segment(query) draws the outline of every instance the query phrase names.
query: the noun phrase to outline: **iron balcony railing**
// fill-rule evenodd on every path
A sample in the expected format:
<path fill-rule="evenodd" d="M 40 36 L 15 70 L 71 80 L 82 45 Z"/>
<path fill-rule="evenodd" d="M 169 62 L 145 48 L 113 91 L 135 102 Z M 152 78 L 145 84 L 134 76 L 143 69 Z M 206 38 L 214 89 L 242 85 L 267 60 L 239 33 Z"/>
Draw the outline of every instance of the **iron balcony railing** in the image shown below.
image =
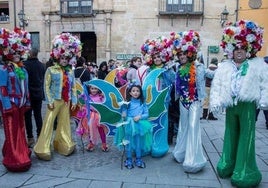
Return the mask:
<path fill-rule="evenodd" d="M 159 14 L 162 15 L 171 15 L 169 14 L 176 15 L 203 15 L 204 11 L 204 0 L 159 0 Z"/>

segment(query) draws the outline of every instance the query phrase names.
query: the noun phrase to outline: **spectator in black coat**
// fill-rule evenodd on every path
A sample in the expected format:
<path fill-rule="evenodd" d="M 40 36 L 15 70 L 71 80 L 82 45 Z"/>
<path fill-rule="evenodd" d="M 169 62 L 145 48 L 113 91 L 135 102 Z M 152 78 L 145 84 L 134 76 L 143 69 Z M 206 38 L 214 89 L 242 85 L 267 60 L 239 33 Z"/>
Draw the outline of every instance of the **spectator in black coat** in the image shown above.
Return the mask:
<path fill-rule="evenodd" d="M 82 84 L 87 81 L 91 80 L 91 74 L 87 68 L 86 67 L 86 59 L 83 57 L 79 57 L 77 60 L 76 67 L 74 71 L 75 78 L 79 78 Z"/>
<path fill-rule="evenodd" d="M 43 86 L 44 82 L 45 66 L 39 61 L 37 57 L 38 55 L 38 51 L 36 48 L 32 48 L 30 52 L 30 58 L 24 62 L 24 64 L 29 76 L 29 91 L 30 95 L 31 109 L 25 113 L 25 119 L 26 129 L 28 141 L 28 147 L 32 147 L 35 142 L 33 134 L 32 117 L 32 112 L 33 112 L 36 125 L 36 129 L 37 137 L 39 136 L 42 126 L 42 116 L 41 112 L 42 106 L 42 101 L 44 98 L 44 93 Z"/>
<path fill-rule="evenodd" d="M 100 64 L 99 69 L 97 73 L 97 77 L 100 79 L 104 80 L 105 78 L 109 72 L 108 70 L 108 66 L 106 61 L 104 61 Z"/>

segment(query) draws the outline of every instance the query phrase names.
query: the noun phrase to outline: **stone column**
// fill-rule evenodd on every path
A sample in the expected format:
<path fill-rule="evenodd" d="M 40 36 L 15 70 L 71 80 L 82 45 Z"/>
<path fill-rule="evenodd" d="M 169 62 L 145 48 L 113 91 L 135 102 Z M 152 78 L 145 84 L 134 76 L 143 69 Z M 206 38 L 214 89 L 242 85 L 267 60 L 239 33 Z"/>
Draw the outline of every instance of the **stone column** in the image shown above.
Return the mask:
<path fill-rule="evenodd" d="M 44 19 L 45 29 L 44 33 L 45 31 L 45 51 L 50 51 L 51 39 L 51 24 L 50 15 L 48 14 L 44 14 Z"/>
<path fill-rule="evenodd" d="M 106 18 L 105 20 L 106 24 L 106 45 L 105 49 L 106 59 L 107 60 L 111 59 L 111 22 L 112 24 L 111 13 L 113 11 L 109 10 L 105 10 Z"/>

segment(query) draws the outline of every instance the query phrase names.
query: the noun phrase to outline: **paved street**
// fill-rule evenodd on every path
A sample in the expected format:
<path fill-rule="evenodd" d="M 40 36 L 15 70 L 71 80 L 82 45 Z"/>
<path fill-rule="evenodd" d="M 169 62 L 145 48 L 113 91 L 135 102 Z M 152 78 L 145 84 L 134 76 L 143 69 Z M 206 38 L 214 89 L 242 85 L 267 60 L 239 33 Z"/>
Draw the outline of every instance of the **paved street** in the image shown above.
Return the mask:
<path fill-rule="evenodd" d="M 33 187 L 41 188 L 45 187 L 70 188 L 76 187 L 83 188 L 130 188 L 167 188 L 190 187 L 232 187 L 229 179 L 220 179 L 217 175 L 215 168 L 219 158 L 219 155 L 222 149 L 224 128 L 224 113 L 218 116 L 219 120 L 213 121 L 201 120 L 203 145 L 208 161 L 207 166 L 200 172 L 196 174 L 189 174 L 184 172 L 181 164 L 176 163 L 171 154 L 175 144 L 170 146 L 169 152 L 162 158 L 153 158 L 149 156 L 144 157 L 147 166 L 145 169 L 135 168 L 131 170 L 125 168 L 121 169 L 121 154 L 112 144 L 112 137 L 108 137 L 110 148 L 108 153 L 103 153 L 99 147 L 93 152 L 82 151 L 80 143 L 77 148 L 74 154 L 68 157 L 65 157 L 53 152 L 53 157 L 51 161 L 44 161 L 38 160 L 32 153 L 32 166 L 29 171 L 21 173 L 16 173 L 8 172 L 2 164 L 0 164 L 0 187 L 7 188 L 12 187 L 35 188 Z M 262 181 L 259 187 L 261 188 L 268 187 L 268 131 L 265 127 L 265 122 L 262 110 L 256 125 L 256 146 L 257 162 L 262 174 Z M 0 145 L 2 146 L 4 138 L 3 127 L 0 127 Z M 75 140 L 79 143 L 79 138 L 75 137 Z M 0 158 L 2 162 L 2 154 Z"/>

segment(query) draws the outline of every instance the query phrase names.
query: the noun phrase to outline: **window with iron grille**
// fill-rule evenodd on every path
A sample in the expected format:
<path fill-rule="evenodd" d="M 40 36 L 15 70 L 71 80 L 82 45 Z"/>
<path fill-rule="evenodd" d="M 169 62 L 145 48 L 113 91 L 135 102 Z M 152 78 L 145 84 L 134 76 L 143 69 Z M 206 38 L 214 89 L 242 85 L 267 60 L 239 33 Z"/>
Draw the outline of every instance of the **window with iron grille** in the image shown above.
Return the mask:
<path fill-rule="evenodd" d="M 199 14 L 203 14 L 204 4 L 204 0 L 159 0 L 159 13 L 162 14 Z"/>
<path fill-rule="evenodd" d="M 39 50 L 40 52 L 40 36 L 39 32 L 30 32 L 31 36 L 31 44 L 32 48 L 35 48 Z"/>
<path fill-rule="evenodd" d="M 90 16 L 92 13 L 92 0 L 61 0 L 61 15 L 72 16 L 77 16 L 81 15 L 86 16 Z"/>

